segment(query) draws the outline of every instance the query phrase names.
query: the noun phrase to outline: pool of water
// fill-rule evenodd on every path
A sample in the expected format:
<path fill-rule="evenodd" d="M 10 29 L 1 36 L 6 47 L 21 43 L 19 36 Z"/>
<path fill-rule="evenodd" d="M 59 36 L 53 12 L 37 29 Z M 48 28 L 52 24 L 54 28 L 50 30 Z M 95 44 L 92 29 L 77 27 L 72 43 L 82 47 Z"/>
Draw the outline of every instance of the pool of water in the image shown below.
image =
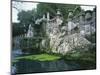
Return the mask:
<path fill-rule="evenodd" d="M 17 73 L 21 74 L 22 73 L 33 73 L 46 72 L 60 71 L 67 71 L 72 70 L 76 70 L 80 69 L 80 65 L 73 62 L 67 62 L 62 59 L 61 60 L 51 61 L 38 61 L 24 60 L 20 60 L 20 61 L 16 63 Z"/>
<path fill-rule="evenodd" d="M 83 65 L 79 65 L 81 64 L 74 61 L 66 61 L 63 59 L 56 60 L 52 61 L 35 61 L 27 59 L 20 59 L 19 61 L 15 63 L 12 67 L 13 67 L 12 70 L 12 71 L 17 73 L 18 74 L 34 73 L 49 72 L 53 72 L 57 71 L 55 72 L 62 71 L 69 71 L 80 70 L 85 69 L 81 66 Z M 21 52 L 19 51 L 15 52 L 13 52 L 12 55 L 13 59 L 11 60 L 15 60 L 16 57 L 21 56 L 22 56 Z M 89 69 L 91 69 L 90 67 Z"/>

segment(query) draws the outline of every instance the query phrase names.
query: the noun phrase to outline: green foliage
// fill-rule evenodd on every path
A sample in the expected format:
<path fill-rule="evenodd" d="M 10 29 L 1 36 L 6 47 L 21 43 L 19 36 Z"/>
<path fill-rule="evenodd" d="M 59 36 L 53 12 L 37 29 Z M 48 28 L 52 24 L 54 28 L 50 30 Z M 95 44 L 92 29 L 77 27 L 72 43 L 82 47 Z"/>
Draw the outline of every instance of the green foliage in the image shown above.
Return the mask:
<path fill-rule="evenodd" d="M 33 18 L 34 14 L 33 10 L 31 11 L 22 11 L 18 13 L 18 19 L 20 22 L 21 23 L 26 25 L 30 25 L 28 24 L 32 23 L 33 19 L 34 21 L 34 16 Z"/>
<path fill-rule="evenodd" d="M 40 31 L 42 29 L 43 31 L 42 26 L 42 24 L 38 26 L 34 24 L 36 19 L 41 18 L 42 18 L 42 17 L 45 13 L 45 16 L 48 11 L 50 14 L 50 18 L 54 18 L 52 17 L 56 16 L 57 9 L 60 9 L 61 14 L 64 19 L 65 22 L 66 20 L 67 19 L 69 10 L 72 10 L 74 12 L 74 16 L 75 14 L 79 14 L 79 13 L 81 10 L 80 6 L 78 5 L 62 4 L 50 3 L 39 3 L 37 6 L 37 8 L 32 10 L 27 11 L 23 11 L 25 10 L 19 12 L 18 15 L 18 20 L 21 22 L 17 24 L 13 23 L 13 36 L 15 36 L 26 33 L 28 29 L 29 24 L 33 25 L 35 27 L 34 30 L 35 28 L 37 33 L 39 29 Z"/>
<path fill-rule="evenodd" d="M 20 42 L 21 46 L 20 46 L 23 52 L 28 52 L 32 53 L 33 51 L 33 53 L 40 52 L 40 46 L 39 46 L 41 39 L 31 38 L 23 38 Z"/>
<path fill-rule="evenodd" d="M 60 59 L 61 57 L 53 55 L 45 54 L 36 54 L 38 55 L 34 55 L 24 56 L 16 58 L 16 60 L 25 59 L 29 60 L 33 60 L 34 62 L 34 60 L 39 61 L 52 61 Z"/>
<path fill-rule="evenodd" d="M 96 43 L 96 32 L 92 33 L 91 35 L 87 35 L 85 36 L 87 40 L 88 40 L 93 43 Z"/>
<path fill-rule="evenodd" d="M 37 16 L 41 17 L 42 15 L 47 13 L 48 11 L 50 14 L 50 18 L 53 18 L 51 17 L 56 16 L 57 9 L 60 9 L 60 11 L 63 17 L 66 18 L 68 17 L 68 13 L 70 9 L 71 10 L 75 13 L 73 14 L 77 14 L 81 11 L 81 7 L 80 9 L 79 5 L 73 5 L 67 4 L 63 4 L 49 3 L 39 3 L 37 6 L 37 14 L 40 14 Z M 77 8 L 77 9 L 74 8 L 78 7 Z"/>
<path fill-rule="evenodd" d="M 23 34 L 27 32 L 29 24 L 34 25 L 34 16 L 35 12 L 34 14 L 35 11 L 34 10 L 28 11 L 23 11 L 25 10 L 21 11 L 18 13 L 18 20 L 21 22 L 17 23 L 12 23 L 13 27 L 12 25 L 13 29 L 13 36 L 17 36 Z"/>
<path fill-rule="evenodd" d="M 87 69 L 92 68 L 90 69 L 95 68 L 96 68 L 96 54 L 95 50 L 91 52 L 91 50 L 87 50 L 89 51 L 80 51 L 70 52 L 66 54 L 63 58 L 67 61 L 73 61 L 79 63 L 80 63 L 80 64 L 83 69 Z"/>
<path fill-rule="evenodd" d="M 12 23 L 13 32 L 12 30 L 13 34 L 11 35 L 15 36 L 19 36 L 17 35 L 24 34 L 25 33 L 24 29 L 25 29 L 23 25 L 19 23 Z"/>
<path fill-rule="evenodd" d="M 71 10 L 74 12 L 74 15 L 79 14 L 81 10 L 80 6 L 78 5 L 64 4 L 49 3 L 48 3 L 39 3 L 37 6 L 37 8 L 29 11 L 22 11 L 18 13 L 18 20 L 23 24 L 27 25 L 34 22 L 37 18 L 41 18 L 45 13 L 45 16 L 48 11 L 50 14 L 50 18 L 54 18 L 52 17 L 56 16 L 57 9 L 60 9 L 60 11 L 63 17 L 66 18 L 68 17 L 68 13 L 70 9 Z"/>

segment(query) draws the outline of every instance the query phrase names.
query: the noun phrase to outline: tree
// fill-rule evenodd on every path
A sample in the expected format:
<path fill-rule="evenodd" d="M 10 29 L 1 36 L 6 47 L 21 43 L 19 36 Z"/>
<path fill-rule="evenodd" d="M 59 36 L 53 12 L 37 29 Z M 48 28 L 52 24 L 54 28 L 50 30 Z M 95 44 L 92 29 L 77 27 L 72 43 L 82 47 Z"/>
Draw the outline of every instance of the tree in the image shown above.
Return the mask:
<path fill-rule="evenodd" d="M 42 17 L 45 13 L 45 16 L 48 11 L 50 14 L 50 18 L 52 18 L 56 16 L 57 9 L 59 9 L 63 18 L 65 19 L 63 20 L 66 20 L 68 16 L 69 10 L 72 10 L 74 12 L 74 16 L 76 14 L 80 14 L 78 13 L 82 10 L 81 9 L 79 5 L 64 4 L 49 3 L 39 3 L 37 6 L 37 8 L 32 10 L 26 11 L 23 10 L 18 13 L 18 19 L 20 22 L 18 25 L 14 24 L 13 28 L 14 26 L 14 35 L 18 35 L 24 33 L 25 31 L 23 30 L 26 30 L 27 32 L 29 24 L 33 25 L 33 26 L 37 28 L 34 28 L 40 30 L 38 29 L 42 27 L 41 26 L 39 27 L 38 28 L 35 24 L 35 20 L 39 18 L 43 18 Z M 18 33 L 17 31 L 18 29 Z"/>
<path fill-rule="evenodd" d="M 18 13 L 18 19 L 20 22 L 21 23 L 25 25 L 30 25 L 28 24 L 32 23 L 33 14 L 32 11 L 22 11 Z"/>
<path fill-rule="evenodd" d="M 12 23 L 13 31 L 12 30 L 13 34 L 12 35 L 13 37 L 16 36 L 26 33 L 25 31 L 26 27 L 25 29 L 23 25 L 20 24 L 22 23 Z"/>
<path fill-rule="evenodd" d="M 59 9 L 63 17 L 66 18 L 68 17 L 68 14 L 69 10 L 73 10 L 71 11 L 75 12 L 75 14 L 78 14 L 81 10 L 80 6 L 78 5 L 64 4 L 48 3 L 39 3 L 37 6 L 37 13 L 38 15 L 37 16 L 41 17 L 42 15 L 47 13 L 48 12 L 49 12 L 51 17 L 56 15 L 57 9 Z M 77 6 L 77 10 L 76 8 Z M 78 12 L 76 12 L 76 11 L 77 11 Z"/>

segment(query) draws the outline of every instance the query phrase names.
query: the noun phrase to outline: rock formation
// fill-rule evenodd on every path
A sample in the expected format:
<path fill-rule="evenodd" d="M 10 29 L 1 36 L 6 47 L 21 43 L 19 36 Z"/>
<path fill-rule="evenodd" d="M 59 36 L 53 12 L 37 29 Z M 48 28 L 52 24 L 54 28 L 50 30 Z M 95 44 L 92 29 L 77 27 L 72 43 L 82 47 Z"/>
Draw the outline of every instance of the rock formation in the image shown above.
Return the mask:
<path fill-rule="evenodd" d="M 49 40 L 49 47 L 53 53 L 59 53 L 64 55 L 65 54 L 69 51 L 74 50 L 76 48 L 82 48 L 80 49 L 85 48 L 87 51 L 89 44 L 90 46 L 91 42 L 85 38 L 85 35 L 89 35 L 94 32 L 95 32 L 95 25 L 91 25 L 96 23 L 93 23 L 96 21 L 91 19 L 95 17 L 91 17 L 93 16 L 88 12 L 86 12 L 86 14 L 81 13 L 80 16 L 79 15 L 77 20 L 79 21 L 74 20 L 73 13 L 71 12 L 69 12 L 68 18 L 68 22 L 64 24 L 66 25 L 62 25 L 63 21 L 60 11 L 58 9 L 57 13 L 59 12 L 59 16 L 58 13 L 57 16 L 55 18 L 51 19 L 48 21 L 47 22 L 46 28 L 46 32 L 48 36 Z M 90 20 L 87 20 L 88 19 Z"/>

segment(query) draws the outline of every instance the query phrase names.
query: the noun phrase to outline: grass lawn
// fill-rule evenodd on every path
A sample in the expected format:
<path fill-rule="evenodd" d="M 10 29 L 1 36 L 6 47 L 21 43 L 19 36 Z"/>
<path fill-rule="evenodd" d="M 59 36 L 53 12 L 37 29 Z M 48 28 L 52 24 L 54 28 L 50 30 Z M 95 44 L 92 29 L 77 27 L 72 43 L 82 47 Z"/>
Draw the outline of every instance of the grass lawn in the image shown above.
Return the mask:
<path fill-rule="evenodd" d="M 36 55 L 31 55 L 19 57 L 16 58 L 16 60 L 25 59 L 30 60 L 43 61 L 52 61 L 60 59 L 62 57 L 59 56 L 46 54 L 38 54 Z"/>

